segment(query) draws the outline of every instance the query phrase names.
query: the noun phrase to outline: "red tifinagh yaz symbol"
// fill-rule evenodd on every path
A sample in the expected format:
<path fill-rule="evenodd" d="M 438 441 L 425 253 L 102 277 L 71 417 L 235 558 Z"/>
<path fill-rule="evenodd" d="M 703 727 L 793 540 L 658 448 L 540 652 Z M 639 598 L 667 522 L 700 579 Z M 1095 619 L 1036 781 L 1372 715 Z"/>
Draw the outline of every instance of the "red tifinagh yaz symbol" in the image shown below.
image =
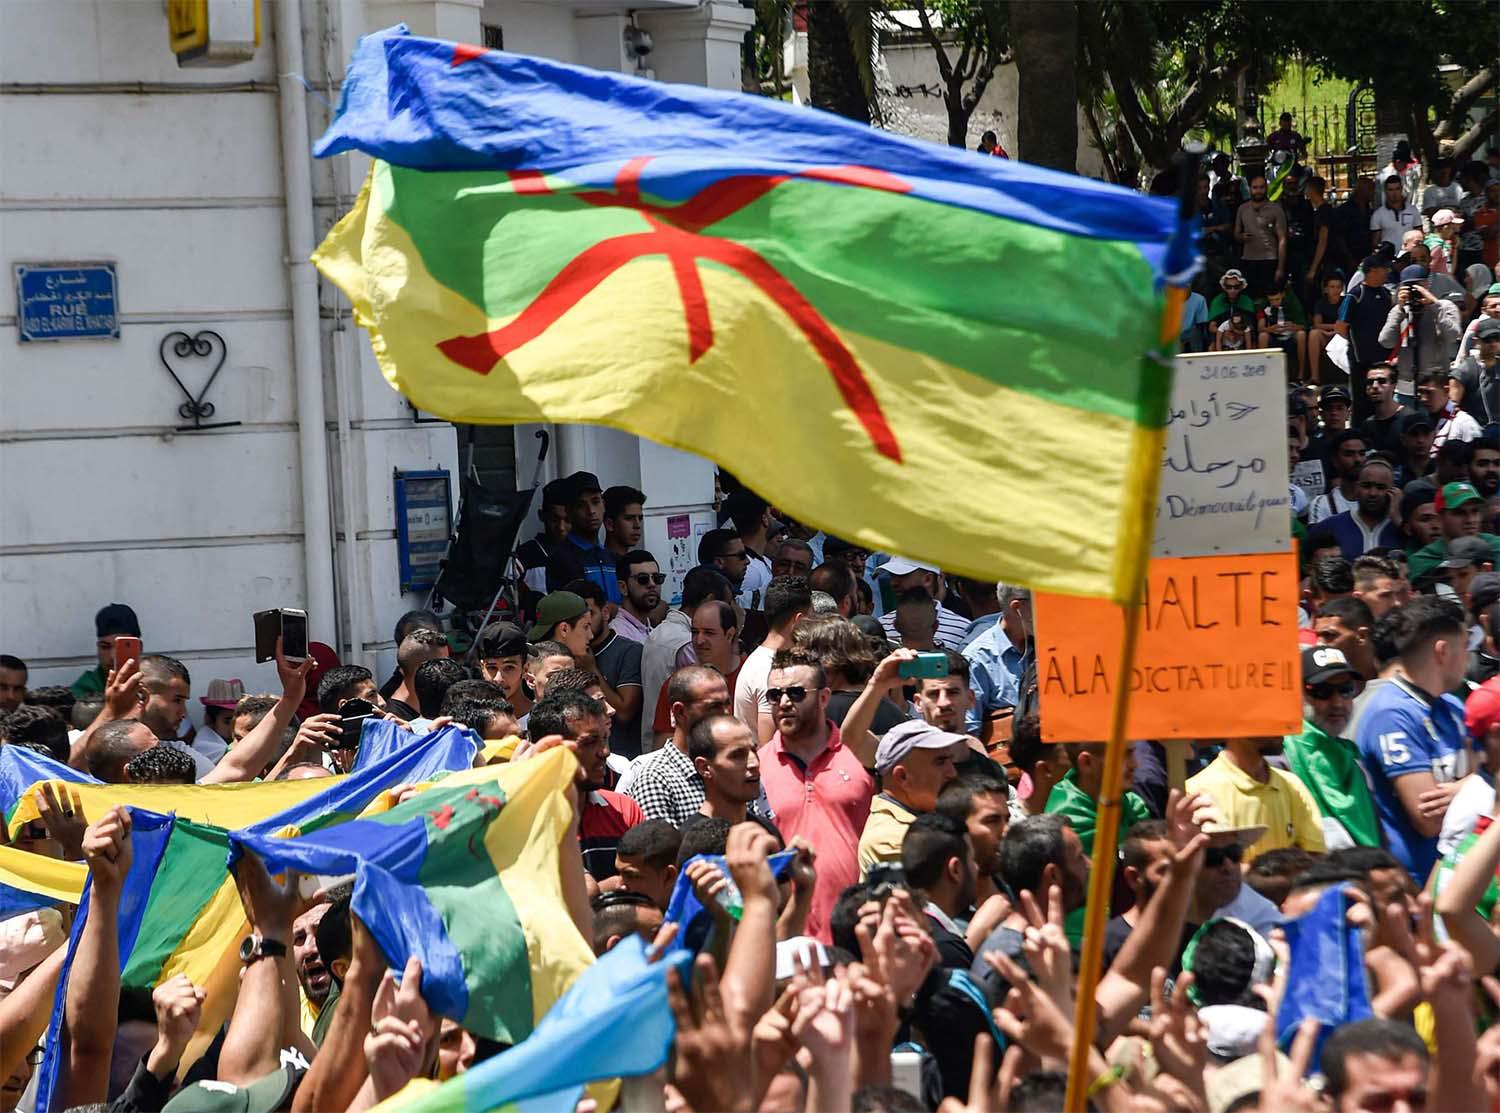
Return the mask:
<path fill-rule="evenodd" d="M 630 208 L 642 212 L 651 230 L 603 239 L 570 260 L 523 311 L 508 324 L 480 335 L 454 337 L 436 345 L 449 359 L 484 376 L 491 372 L 496 363 L 549 329 L 615 271 L 637 258 L 664 254 L 671 265 L 683 307 L 692 363 L 713 347 L 714 335 L 707 299 L 697 267 L 698 258 L 719 262 L 750 280 L 792 319 L 829 371 L 841 395 L 881 454 L 899 463 L 903 454 L 861 367 L 836 332 L 804 295 L 760 254 L 738 242 L 700 234 L 702 230 L 764 196 L 788 176 L 735 176 L 714 182 L 680 204 L 662 205 L 642 199 L 638 183 L 649 158 L 630 159 L 617 175 L 613 190 L 582 190 L 573 195 L 593 206 Z M 849 166 L 813 169 L 801 176 L 892 192 L 908 192 L 909 186 L 897 177 L 872 168 Z M 537 195 L 552 192 L 540 172 L 523 170 L 509 173 L 517 193 Z M 453 66 L 469 59 L 455 51 Z"/>

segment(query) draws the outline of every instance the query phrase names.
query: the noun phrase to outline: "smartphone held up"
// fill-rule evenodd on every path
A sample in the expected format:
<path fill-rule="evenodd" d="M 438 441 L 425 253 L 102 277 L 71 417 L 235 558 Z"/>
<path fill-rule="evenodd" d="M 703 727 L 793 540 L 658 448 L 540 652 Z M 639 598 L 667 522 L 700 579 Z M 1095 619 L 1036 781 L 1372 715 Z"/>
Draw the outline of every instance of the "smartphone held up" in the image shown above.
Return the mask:
<path fill-rule="evenodd" d="M 277 639 L 281 640 L 283 657 L 289 664 L 299 664 L 306 660 L 308 653 L 308 624 L 306 611 L 292 608 L 279 608 L 254 613 L 253 617 L 255 641 L 256 663 L 263 663 L 275 659 Z"/>

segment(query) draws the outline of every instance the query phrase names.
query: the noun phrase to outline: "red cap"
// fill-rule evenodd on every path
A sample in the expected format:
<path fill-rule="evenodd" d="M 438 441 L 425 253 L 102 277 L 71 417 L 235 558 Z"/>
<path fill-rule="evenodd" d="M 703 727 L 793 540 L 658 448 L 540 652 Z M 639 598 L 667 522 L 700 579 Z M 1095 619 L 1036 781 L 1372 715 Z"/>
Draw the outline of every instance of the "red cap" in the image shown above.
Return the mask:
<path fill-rule="evenodd" d="M 1489 730 L 1500 724 L 1500 678 L 1495 678 L 1484 683 L 1468 695 L 1465 705 L 1465 719 L 1467 727 L 1472 737 L 1482 741 Z"/>

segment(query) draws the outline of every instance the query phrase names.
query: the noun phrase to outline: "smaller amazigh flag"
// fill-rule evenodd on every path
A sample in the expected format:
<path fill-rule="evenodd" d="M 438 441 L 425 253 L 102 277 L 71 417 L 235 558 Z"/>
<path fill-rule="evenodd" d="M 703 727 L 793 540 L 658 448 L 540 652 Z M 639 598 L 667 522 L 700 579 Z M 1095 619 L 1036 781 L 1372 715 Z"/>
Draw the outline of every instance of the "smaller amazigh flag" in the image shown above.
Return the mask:
<path fill-rule="evenodd" d="M 1159 347 L 1166 277 L 1183 282 L 1191 269 L 1193 232 L 1170 201 L 1028 165 L 921 142 L 764 97 L 652 81 L 412 36 L 403 27 L 362 38 L 346 76 L 340 112 L 314 150 L 320 157 L 357 149 L 375 160 L 363 193 L 312 258 L 350 300 L 388 380 L 421 408 L 464 423 L 582 422 L 613 426 L 715 459 L 802 522 L 961 574 L 1071 593 L 1130 597 L 1147 527 L 1136 493 L 1161 462 L 1153 437 L 1164 421 L 1172 368 Z"/>
<path fill-rule="evenodd" d="M 573 815 L 567 792 L 577 767 L 575 757 L 563 748 L 517 764 L 491 767 L 446 779 L 391 810 L 291 838 L 234 833 L 235 854 L 251 849 L 273 874 L 289 870 L 328 876 L 355 874 L 352 907 L 397 970 L 413 955 L 423 962 L 422 994 L 434 1011 L 451 1018 L 478 1035 L 515 1045 L 527 1037 L 540 1017 L 593 960 L 592 950 L 572 921 L 561 894 L 559 846 Z"/>

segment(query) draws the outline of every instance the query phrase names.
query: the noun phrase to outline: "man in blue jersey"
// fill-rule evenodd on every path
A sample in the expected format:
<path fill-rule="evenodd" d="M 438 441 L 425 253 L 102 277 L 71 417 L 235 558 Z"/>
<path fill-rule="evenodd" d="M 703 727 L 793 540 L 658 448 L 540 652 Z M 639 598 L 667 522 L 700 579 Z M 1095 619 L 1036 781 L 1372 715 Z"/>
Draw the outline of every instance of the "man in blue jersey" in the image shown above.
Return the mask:
<path fill-rule="evenodd" d="M 1373 693 L 1359 721 L 1356 742 L 1370 777 L 1383 838 L 1390 851 L 1411 873 L 1421 886 L 1438 859 L 1437 840 L 1447 806 L 1475 765 L 1463 716 L 1463 705 L 1449 692 L 1463 682 L 1467 658 L 1467 632 L 1462 611 L 1454 604 L 1432 595 L 1413 600 L 1401 613 L 1397 628 L 1399 672 Z"/>

